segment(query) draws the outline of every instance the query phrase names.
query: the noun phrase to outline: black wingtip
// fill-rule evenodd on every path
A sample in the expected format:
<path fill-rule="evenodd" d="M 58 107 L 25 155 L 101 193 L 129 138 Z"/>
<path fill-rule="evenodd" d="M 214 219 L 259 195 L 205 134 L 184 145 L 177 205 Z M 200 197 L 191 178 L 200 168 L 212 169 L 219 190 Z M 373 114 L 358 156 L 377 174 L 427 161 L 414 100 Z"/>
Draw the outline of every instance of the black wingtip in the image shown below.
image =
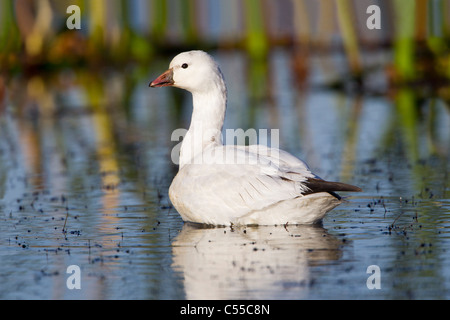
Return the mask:
<path fill-rule="evenodd" d="M 362 192 L 363 190 L 356 186 L 339 182 L 326 181 L 321 179 L 315 178 L 308 178 L 304 183 L 308 190 L 305 194 L 308 194 L 322 192 L 329 192 L 329 193 L 337 191 L 348 192 Z"/>

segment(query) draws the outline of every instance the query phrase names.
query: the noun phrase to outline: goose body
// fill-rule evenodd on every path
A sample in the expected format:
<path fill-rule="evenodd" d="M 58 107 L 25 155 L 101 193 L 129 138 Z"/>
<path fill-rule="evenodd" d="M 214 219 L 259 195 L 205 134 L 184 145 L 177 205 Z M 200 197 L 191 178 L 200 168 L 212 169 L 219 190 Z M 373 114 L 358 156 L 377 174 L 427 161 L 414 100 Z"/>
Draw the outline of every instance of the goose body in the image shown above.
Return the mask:
<path fill-rule="evenodd" d="M 226 109 L 227 93 L 224 79 L 218 65 L 210 55 L 202 51 L 190 51 L 178 54 L 171 62 L 167 71 L 150 83 L 151 87 L 173 86 L 190 91 L 193 97 L 193 110 L 190 127 L 183 140 L 180 151 L 179 170 L 169 189 L 169 197 L 184 221 L 214 225 L 267 225 L 290 224 L 311 224 L 320 222 L 325 215 L 343 201 L 336 191 L 362 191 L 358 187 L 338 182 L 331 182 L 323 180 L 314 174 L 303 161 L 285 151 L 261 145 L 244 146 L 234 145 L 222 145 L 221 133 Z"/>

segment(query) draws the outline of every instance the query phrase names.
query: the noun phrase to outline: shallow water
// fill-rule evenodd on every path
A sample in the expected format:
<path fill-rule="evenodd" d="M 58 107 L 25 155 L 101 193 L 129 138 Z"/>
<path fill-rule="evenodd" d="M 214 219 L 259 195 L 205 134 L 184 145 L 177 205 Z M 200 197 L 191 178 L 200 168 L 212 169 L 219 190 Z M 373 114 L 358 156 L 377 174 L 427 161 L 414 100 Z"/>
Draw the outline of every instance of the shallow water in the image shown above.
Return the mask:
<path fill-rule="evenodd" d="M 229 102 L 225 128 L 280 129 L 280 147 L 307 161 L 313 170 L 323 178 L 355 184 L 363 188 L 365 192 L 349 195 L 346 202 L 328 214 L 321 226 L 291 226 L 232 228 L 201 228 L 183 223 L 168 199 L 167 189 L 178 168 L 171 161 L 171 150 L 179 141 L 169 140 L 173 130 L 187 127 L 191 110 L 189 96 L 176 89 L 147 89 L 148 82 L 165 69 L 170 57 L 155 64 L 146 76 L 128 85 L 120 74 L 110 73 L 98 77 L 101 84 L 84 86 L 75 80 L 84 75 L 68 73 L 63 80 L 17 79 L 11 83 L 9 105 L 22 105 L 23 114 L 6 110 L 0 120 L 0 299 L 450 299 L 450 195 L 449 182 L 450 111 L 443 101 L 431 97 L 419 105 L 413 92 L 406 90 L 389 95 L 354 95 L 336 91 L 318 90 L 313 86 L 332 76 L 319 56 L 312 61 L 308 88 L 297 88 L 290 69 L 290 55 L 281 49 L 271 53 L 268 68 L 272 77 L 259 79 L 270 95 L 257 99 L 248 95 L 253 84 L 247 58 L 235 52 L 216 53 L 228 84 Z M 78 265 L 81 271 L 81 290 L 67 288 L 69 265 Z M 367 268 L 373 264 L 379 267 L 381 289 L 369 289 Z M 36 106 L 60 109 L 56 116 L 36 115 Z M 383 91 L 386 79 L 374 73 L 369 84 Z M 126 83 L 131 90 L 126 94 L 122 91 Z M 370 58 L 385 61 L 383 55 Z M 29 88 L 25 93 L 16 88 Z"/>

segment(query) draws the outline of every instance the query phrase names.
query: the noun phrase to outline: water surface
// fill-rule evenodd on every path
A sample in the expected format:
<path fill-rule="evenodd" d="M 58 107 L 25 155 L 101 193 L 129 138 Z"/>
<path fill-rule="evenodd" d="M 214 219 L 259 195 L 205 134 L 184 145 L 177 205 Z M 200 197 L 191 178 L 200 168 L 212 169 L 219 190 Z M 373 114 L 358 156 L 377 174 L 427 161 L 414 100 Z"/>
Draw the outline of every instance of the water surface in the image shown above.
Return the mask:
<path fill-rule="evenodd" d="M 339 61 L 340 57 L 314 57 L 306 87 L 299 87 L 293 77 L 290 52 L 277 49 L 270 54 L 265 77 L 258 76 L 257 67 L 243 54 L 236 52 L 214 52 L 228 83 L 229 101 L 225 128 L 280 129 L 280 147 L 305 160 L 316 173 L 325 179 L 342 181 L 360 186 L 365 192 L 349 195 L 346 202 L 328 214 L 321 226 L 290 226 L 233 228 L 201 228 L 183 223 L 167 196 L 168 187 L 177 170 L 171 159 L 172 148 L 179 142 L 169 139 L 174 129 L 188 127 L 191 108 L 189 95 L 175 88 L 149 89 L 147 84 L 167 67 L 170 56 L 156 63 L 145 74 L 133 73 L 127 77 L 112 71 L 85 81 L 86 73 L 67 70 L 54 78 L 15 78 L 10 81 L 8 107 L 0 119 L 0 298 L 5 299 L 450 299 L 450 190 L 448 184 L 450 125 L 449 106 L 437 98 L 418 99 L 415 92 L 405 88 L 389 94 L 358 95 L 353 92 L 318 89 L 317 85 L 336 75 L 326 67 L 329 58 Z M 69 290 L 66 285 L 69 265 L 78 265 L 81 270 L 81 290 Z M 379 265 L 381 289 L 367 289 L 367 267 Z M 368 83 L 379 92 L 385 90 L 386 79 L 375 72 Z M 385 55 L 371 56 L 383 63 Z"/>

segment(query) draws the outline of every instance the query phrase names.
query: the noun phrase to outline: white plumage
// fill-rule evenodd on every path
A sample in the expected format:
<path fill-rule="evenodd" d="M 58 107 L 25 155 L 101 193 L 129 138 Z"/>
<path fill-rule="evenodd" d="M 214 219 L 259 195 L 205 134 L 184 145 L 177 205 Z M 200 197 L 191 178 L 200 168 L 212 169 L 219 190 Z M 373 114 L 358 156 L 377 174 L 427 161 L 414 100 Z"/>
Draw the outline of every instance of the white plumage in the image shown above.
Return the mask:
<path fill-rule="evenodd" d="M 328 182 L 321 179 L 311 172 L 305 163 L 287 152 L 261 145 L 243 146 L 222 144 L 221 134 L 226 108 L 227 91 L 222 74 L 217 64 L 210 55 L 202 51 L 189 51 L 177 55 L 170 64 L 169 69 L 150 84 L 151 87 L 173 86 L 190 91 L 193 97 L 193 111 L 190 127 L 181 145 L 179 171 L 169 189 L 169 196 L 174 206 L 185 221 L 215 225 L 260 225 L 291 224 L 311 224 L 320 222 L 326 213 L 341 203 L 341 198 L 333 191 L 362 191 L 357 187 L 337 182 Z"/>

